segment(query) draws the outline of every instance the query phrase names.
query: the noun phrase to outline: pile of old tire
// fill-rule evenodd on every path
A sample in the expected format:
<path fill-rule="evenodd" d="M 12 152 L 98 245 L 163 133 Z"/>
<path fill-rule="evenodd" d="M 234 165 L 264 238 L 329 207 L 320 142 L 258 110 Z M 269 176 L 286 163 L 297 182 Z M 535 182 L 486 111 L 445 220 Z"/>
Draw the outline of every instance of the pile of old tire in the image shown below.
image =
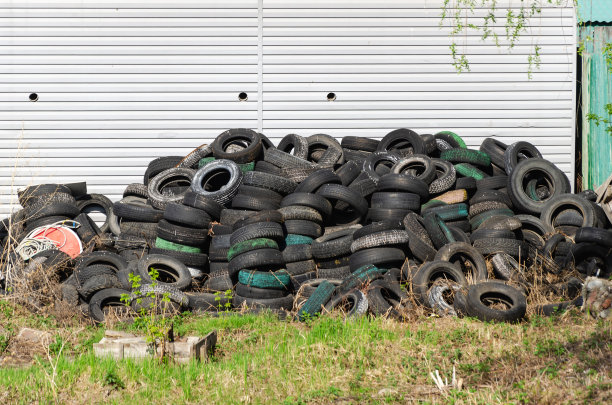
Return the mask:
<path fill-rule="evenodd" d="M 82 256 L 99 253 L 121 257 L 132 272 L 143 259 L 160 256 L 181 263 L 190 275 L 190 283 L 178 289 L 187 299 L 177 298 L 178 307 L 198 312 L 236 307 L 296 309 L 302 320 L 337 307 L 351 314 L 368 313 L 406 319 L 408 310 L 419 306 L 440 316 L 473 316 L 485 320 L 518 321 L 526 315 L 528 302 L 534 313 L 548 314 L 577 302 L 582 280 L 588 276 L 608 277 L 612 272 L 610 223 L 591 190 L 571 195 L 569 180 L 531 144 L 522 141 L 507 145 L 494 138 L 485 139 L 478 149 L 468 148 L 460 136 L 447 130 L 429 136 L 403 128 L 390 132 L 380 140 L 347 135 L 340 143 L 329 135 L 286 135 L 276 147 L 263 135 L 247 129 L 234 129 L 221 133 L 210 146 L 202 145 L 188 155 L 156 158 L 148 165 L 142 183 L 128 185 L 121 200 L 111 205 L 103 196 L 87 194 L 83 184 L 31 186 L 18 194 L 24 209 L 1 222 L 2 250 L 7 252 L 33 227 L 78 217 L 84 226 L 79 236 L 91 246 Z M 125 269 L 97 263 L 84 273 L 97 276 L 84 291 L 79 257 L 74 265 L 61 268 L 61 282 L 77 289 L 78 301 L 70 287 L 63 287 L 71 304 L 82 305 L 102 290 L 127 287 Z M 86 215 L 95 205 L 107 217 L 97 224 Z M 178 270 L 167 271 L 165 284 L 172 284 Z M 98 286 L 113 285 L 91 294 Z M 12 263 L 22 260 L 12 254 Z"/>

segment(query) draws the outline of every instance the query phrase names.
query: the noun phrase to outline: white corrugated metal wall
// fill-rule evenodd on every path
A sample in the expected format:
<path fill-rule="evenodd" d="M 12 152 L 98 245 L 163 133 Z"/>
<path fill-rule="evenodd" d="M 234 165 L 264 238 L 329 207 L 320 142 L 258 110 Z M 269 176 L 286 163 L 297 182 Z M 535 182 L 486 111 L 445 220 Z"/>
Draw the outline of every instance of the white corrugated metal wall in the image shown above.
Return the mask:
<path fill-rule="evenodd" d="M 449 128 L 465 137 L 471 147 L 478 145 L 485 136 L 497 136 L 506 142 L 524 139 L 532 141 L 567 173 L 573 173 L 574 79 L 575 31 L 573 7 L 545 8 L 511 54 L 471 34 L 458 40 L 467 43 L 472 73 L 456 75 L 449 54 L 449 28 L 438 28 L 441 0 L 387 1 L 357 0 L 317 1 L 244 0 L 212 1 L 180 0 L 112 1 L 90 0 L 0 0 L 0 213 L 6 213 L 17 189 L 29 184 L 52 181 L 65 182 L 87 180 L 90 192 L 100 192 L 117 199 L 127 183 L 140 181 L 146 163 L 156 156 L 184 154 L 230 127 L 258 128 L 275 140 L 290 132 L 306 135 L 323 132 L 339 137 L 350 134 L 380 138 L 391 129 L 408 127 L 425 134 Z M 535 40 L 542 46 L 542 65 L 530 81 L 527 77 L 527 56 Z M 248 92 L 248 101 L 238 102 L 238 93 Z M 326 101 L 328 92 L 336 92 L 336 101 Z M 38 102 L 29 101 L 30 93 L 38 94 Z"/>

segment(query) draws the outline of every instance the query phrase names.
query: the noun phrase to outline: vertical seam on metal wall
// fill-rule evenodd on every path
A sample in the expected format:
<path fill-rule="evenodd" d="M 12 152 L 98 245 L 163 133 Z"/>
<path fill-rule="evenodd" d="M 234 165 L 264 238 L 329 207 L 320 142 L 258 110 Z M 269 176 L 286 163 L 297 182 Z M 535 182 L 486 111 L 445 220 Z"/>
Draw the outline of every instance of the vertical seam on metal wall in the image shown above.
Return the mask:
<path fill-rule="evenodd" d="M 258 119 L 257 122 L 258 128 L 258 132 L 263 133 L 263 0 L 258 0 L 258 55 L 257 78 L 258 98 L 257 105 L 258 103 L 257 114 Z"/>
<path fill-rule="evenodd" d="M 572 178 L 570 183 L 572 192 L 576 192 L 577 178 L 576 148 L 577 136 L 577 105 L 576 107 L 577 99 L 577 84 L 579 79 L 577 76 L 577 50 L 578 40 L 577 11 L 575 4 L 571 9 L 572 13 L 573 39 L 571 56 L 573 56 L 572 61 L 572 75 L 573 79 L 572 94 L 572 125 L 571 148 L 570 152 L 571 160 L 571 166 L 570 170 Z M 566 9 L 562 9 L 563 12 Z"/>

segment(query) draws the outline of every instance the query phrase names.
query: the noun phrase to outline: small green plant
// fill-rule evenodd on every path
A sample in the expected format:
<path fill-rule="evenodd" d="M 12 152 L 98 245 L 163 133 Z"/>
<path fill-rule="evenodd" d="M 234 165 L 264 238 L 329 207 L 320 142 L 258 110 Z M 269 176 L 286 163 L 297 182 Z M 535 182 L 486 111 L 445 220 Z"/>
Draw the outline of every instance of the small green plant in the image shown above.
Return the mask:
<path fill-rule="evenodd" d="M 0 335 L 0 354 L 1 354 L 7 349 L 9 342 L 10 338 L 9 337 L 4 335 Z"/>
<path fill-rule="evenodd" d="M 125 384 L 124 383 L 114 370 L 108 370 L 105 375 L 103 380 L 105 385 L 111 386 L 112 387 L 116 389 L 121 389 L 125 388 Z"/>
<path fill-rule="evenodd" d="M 150 285 L 152 289 L 143 295 L 141 291 L 142 285 L 142 280 L 141 276 L 130 273 L 129 278 L 133 290 L 132 294 L 122 294 L 121 300 L 126 306 L 130 306 L 134 301 L 138 308 L 134 321 L 135 325 L 140 326 L 145 332 L 145 341 L 152 345 L 152 349 L 156 354 L 158 345 L 161 347 L 160 356 L 160 360 L 167 360 L 166 350 L 168 339 L 168 335 L 173 326 L 172 321 L 167 315 L 167 309 L 170 302 L 169 292 L 163 293 L 161 299 L 154 291 L 160 273 L 154 268 L 150 268 L 149 273 L 152 282 Z"/>
<path fill-rule="evenodd" d="M 58 355 L 62 350 L 65 344 L 65 342 L 61 336 L 57 335 L 56 334 L 55 339 L 52 343 L 50 343 L 48 348 L 50 353 L 54 355 Z"/>
<path fill-rule="evenodd" d="M 217 304 L 218 310 L 225 312 L 230 312 L 232 304 L 231 304 L 233 297 L 232 290 L 228 289 L 222 293 L 220 292 L 215 292 L 215 297 L 214 299 Z"/>

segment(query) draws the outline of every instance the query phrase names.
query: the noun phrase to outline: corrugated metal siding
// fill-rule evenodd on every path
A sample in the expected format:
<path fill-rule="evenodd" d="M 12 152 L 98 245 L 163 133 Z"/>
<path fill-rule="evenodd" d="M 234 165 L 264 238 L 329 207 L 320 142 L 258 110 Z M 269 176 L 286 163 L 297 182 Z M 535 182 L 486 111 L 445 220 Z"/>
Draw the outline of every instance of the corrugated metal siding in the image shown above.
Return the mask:
<path fill-rule="evenodd" d="M 578 0 L 578 17 L 580 22 L 612 22 L 612 5 L 610 0 Z"/>
<path fill-rule="evenodd" d="M 184 155 L 198 145 L 209 142 L 223 130 L 233 127 L 255 128 L 257 124 L 258 0 L 205 1 L 187 0 L 74 1 L 64 0 L 32 1 L 0 0 L 0 212 L 5 213 L 17 189 L 29 184 L 51 181 L 71 182 L 87 180 L 89 191 L 103 193 L 117 200 L 128 182 L 141 182 L 146 165 L 153 157 L 167 155 Z M 238 94 L 243 91 L 248 93 L 248 102 L 238 102 Z M 40 101 L 30 103 L 28 96 L 35 91 Z"/>
<path fill-rule="evenodd" d="M 388 1 L 348 0 L 333 1 L 317 0 L 290 2 L 279 0 L 263 0 L 263 67 L 264 133 L 275 139 L 291 131 L 308 135 L 319 131 L 337 136 L 358 135 L 380 138 L 392 129 L 404 126 L 426 134 L 450 128 L 465 138 L 470 146 L 476 146 L 487 136 L 495 136 L 508 143 L 520 140 L 532 141 L 568 174 L 573 174 L 573 112 L 575 40 L 574 12 L 571 7 L 544 9 L 509 55 L 505 47 L 498 48 L 489 41 L 483 42 L 476 31 L 456 39 L 459 44 L 466 44 L 472 72 L 458 75 L 451 64 L 449 27 L 438 27 L 442 1 Z M 529 81 L 527 58 L 536 40 L 542 47 L 541 68 Z M 506 3 L 498 2 L 497 24 L 503 26 Z M 336 92 L 336 101 L 327 102 L 327 92 Z M 486 10 L 476 8 L 475 15 L 483 17 Z M 480 20 L 463 21 L 477 24 Z M 503 36 L 503 28 L 495 31 Z"/>
<path fill-rule="evenodd" d="M 140 181 L 145 166 L 154 156 L 184 154 L 230 127 L 263 128 L 264 133 L 276 140 L 291 131 L 306 135 L 323 132 L 339 137 L 350 134 L 382 138 L 389 130 L 407 126 L 423 133 L 454 129 L 474 147 L 486 136 L 495 135 L 507 142 L 524 139 L 534 142 L 569 174 L 573 169 L 573 107 L 575 32 L 572 8 L 546 8 L 510 55 L 473 34 L 461 38 L 468 46 L 472 73 L 457 75 L 450 63 L 448 28 L 438 28 L 441 0 L 388 1 L 354 0 L 288 2 L 277 0 L 174 0 L 103 1 L 99 0 L 0 0 L 0 213 L 5 213 L 18 187 L 46 181 L 87 181 L 90 190 L 118 198 L 127 183 Z M 542 67 L 530 82 L 527 78 L 527 56 L 535 40 L 542 45 Z M 243 90 L 249 94 L 248 102 L 239 102 L 236 95 Z M 335 91 L 338 100 L 328 103 L 326 94 Z M 29 102 L 28 94 L 37 92 L 40 101 Z M 484 10 L 476 9 L 477 15 L 484 16 Z"/>

